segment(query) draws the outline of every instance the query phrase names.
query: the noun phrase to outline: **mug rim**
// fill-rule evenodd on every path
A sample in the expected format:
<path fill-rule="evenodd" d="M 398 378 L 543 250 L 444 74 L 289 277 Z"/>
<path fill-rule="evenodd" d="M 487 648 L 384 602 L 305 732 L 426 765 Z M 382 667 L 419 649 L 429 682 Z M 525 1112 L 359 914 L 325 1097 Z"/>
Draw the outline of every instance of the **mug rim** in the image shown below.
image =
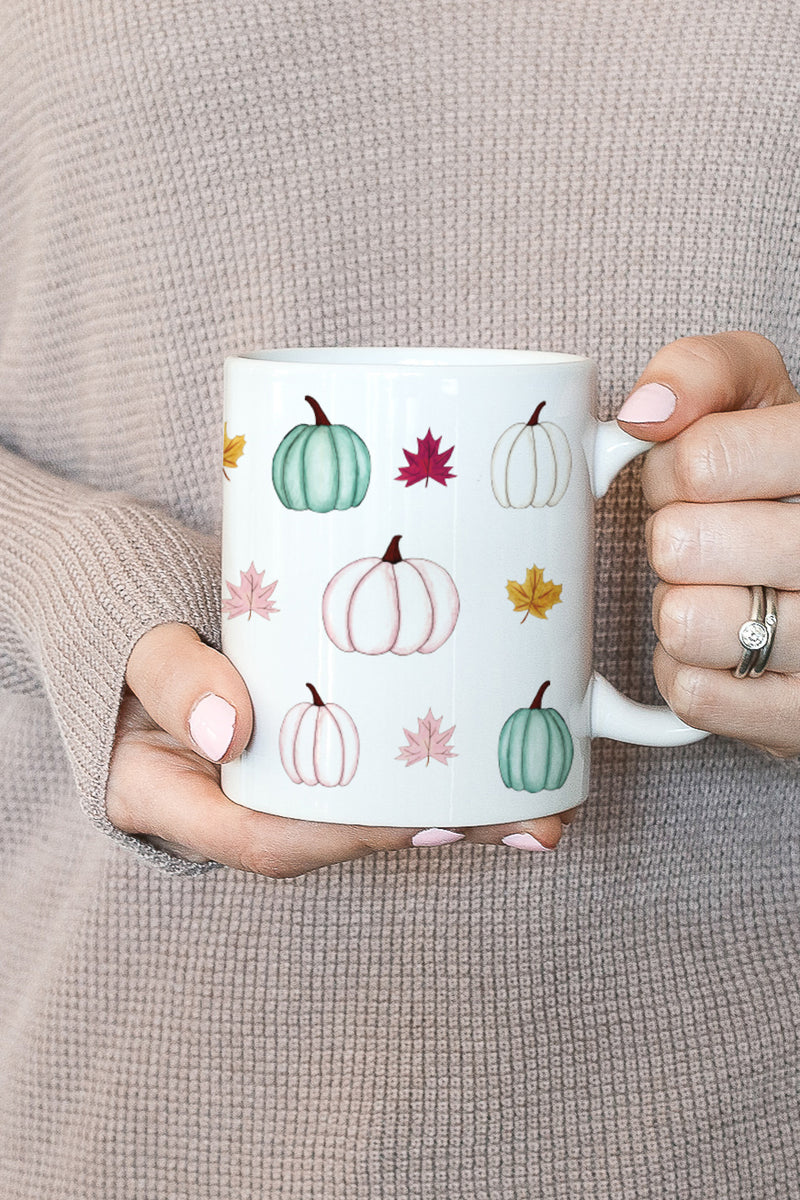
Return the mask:
<path fill-rule="evenodd" d="M 545 350 L 531 350 L 455 347 L 373 346 L 333 347 L 303 347 L 265 348 L 233 355 L 233 359 L 289 365 L 338 365 L 384 367 L 442 367 L 446 368 L 557 365 L 587 363 L 593 361 L 586 356 Z"/>

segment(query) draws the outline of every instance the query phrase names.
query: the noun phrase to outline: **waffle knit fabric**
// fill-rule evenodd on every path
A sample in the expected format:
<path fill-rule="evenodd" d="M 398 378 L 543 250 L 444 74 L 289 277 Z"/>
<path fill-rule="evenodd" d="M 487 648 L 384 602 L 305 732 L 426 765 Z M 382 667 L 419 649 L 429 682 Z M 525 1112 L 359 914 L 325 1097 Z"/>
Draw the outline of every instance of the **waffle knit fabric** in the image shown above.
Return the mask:
<path fill-rule="evenodd" d="M 221 376 L 224 355 L 263 346 L 393 344 L 547 348 L 588 354 L 599 363 L 604 415 L 612 414 L 655 349 L 683 334 L 755 328 L 776 342 L 799 383 L 800 26 L 795 0 L 403 0 L 125 0 L 5 0 L 0 17 L 3 57 L 0 192 L 0 571 L 0 791 L 0 1196 L 5 1200 L 418 1200 L 601 1200 L 632 1197 L 720 1200 L 800 1197 L 798 1029 L 800 813 L 798 769 L 721 738 L 673 752 L 597 743 L 590 800 L 553 856 L 472 847 L 379 856 L 282 883 L 183 863 L 109 829 L 102 800 L 126 658 L 139 634 L 162 620 L 185 620 L 218 645 Z M 597 665 L 638 700 L 655 700 L 642 506 L 634 465 L 599 506 Z"/>

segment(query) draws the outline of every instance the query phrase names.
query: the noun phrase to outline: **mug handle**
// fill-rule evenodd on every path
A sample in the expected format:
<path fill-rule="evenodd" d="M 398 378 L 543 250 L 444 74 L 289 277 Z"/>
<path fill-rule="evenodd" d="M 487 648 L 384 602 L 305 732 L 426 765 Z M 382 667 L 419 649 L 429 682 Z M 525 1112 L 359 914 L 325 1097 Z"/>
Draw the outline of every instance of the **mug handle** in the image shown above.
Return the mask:
<path fill-rule="evenodd" d="M 644 705 L 625 696 L 595 671 L 590 684 L 589 722 L 591 737 L 604 737 L 633 744 L 665 747 L 691 744 L 707 737 L 708 733 L 690 726 L 682 721 L 666 705 Z M 615 420 L 597 423 L 594 448 L 591 458 L 591 489 L 596 500 L 604 496 L 613 479 L 628 462 L 650 449 L 653 444 L 633 437 L 622 430 Z"/>

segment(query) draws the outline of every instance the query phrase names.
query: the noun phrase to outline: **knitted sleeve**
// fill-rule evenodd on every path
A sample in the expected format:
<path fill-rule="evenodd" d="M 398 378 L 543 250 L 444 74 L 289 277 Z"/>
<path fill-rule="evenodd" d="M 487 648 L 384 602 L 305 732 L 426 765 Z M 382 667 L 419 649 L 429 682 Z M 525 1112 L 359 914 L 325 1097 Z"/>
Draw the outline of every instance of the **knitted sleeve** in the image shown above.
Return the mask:
<path fill-rule="evenodd" d="M 207 868 L 177 859 L 142 840 L 122 833 L 109 822 L 104 809 L 107 775 L 128 655 L 139 637 L 151 627 L 170 620 L 190 624 L 208 644 L 219 645 L 218 545 L 213 538 L 189 529 L 161 511 L 120 493 L 98 492 L 51 474 L 0 448 L 0 685 L 13 690 L 44 690 L 52 704 L 73 771 L 82 808 L 98 827 L 171 873 L 194 874 Z"/>

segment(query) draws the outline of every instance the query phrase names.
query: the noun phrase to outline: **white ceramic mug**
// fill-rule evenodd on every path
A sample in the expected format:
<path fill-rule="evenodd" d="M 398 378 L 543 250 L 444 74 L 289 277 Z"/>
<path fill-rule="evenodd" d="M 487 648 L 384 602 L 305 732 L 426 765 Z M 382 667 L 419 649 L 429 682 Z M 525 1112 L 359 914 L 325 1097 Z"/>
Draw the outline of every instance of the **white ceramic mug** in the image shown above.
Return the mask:
<path fill-rule="evenodd" d="M 588 789 L 592 736 L 657 746 L 683 745 L 704 737 L 665 708 L 640 705 L 620 694 L 592 669 L 594 541 L 593 505 L 622 466 L 648 446 L 595 417 L 597 370 L 587 358 L 555 353 L 490 350 L 369 348 L 267 350 L 225 360 L 225 467 L 223 525 L 223 648 L 248 684 L 255 712 L 254 738 L 241 758 L 223 768 L 223 789 L 231 799 L 250 808 L 297 818 L 368 825 L 455 826 L 509 822 L 560 812 L 584 802 Z"/>

